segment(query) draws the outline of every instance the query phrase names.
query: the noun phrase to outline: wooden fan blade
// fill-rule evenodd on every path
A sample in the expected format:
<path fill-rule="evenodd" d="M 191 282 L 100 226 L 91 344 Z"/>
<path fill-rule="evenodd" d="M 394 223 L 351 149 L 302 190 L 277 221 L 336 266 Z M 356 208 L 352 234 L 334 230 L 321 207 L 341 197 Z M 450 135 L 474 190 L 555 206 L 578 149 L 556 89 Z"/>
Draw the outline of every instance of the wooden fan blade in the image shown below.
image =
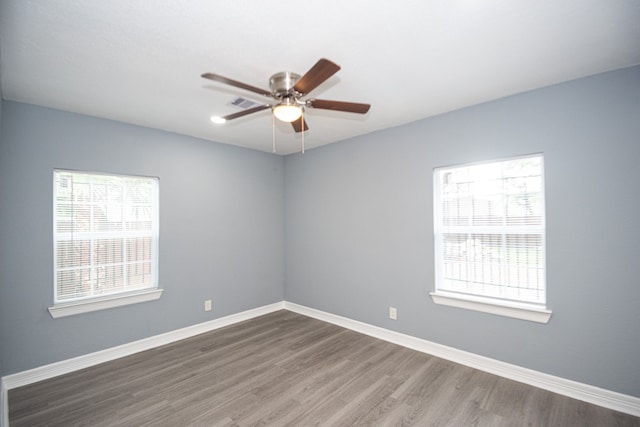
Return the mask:
<path fill-rule="evenodd" d="M 311 99 L 307 101 L 307 105 L 313 108 L 339 111 L 355 113 L 364 114 L 368 112 L 370 108 L 369 104 L 358 103 L 338 101 L 331 100 L 315 99 Z"/>
<path fill-rule="evenodd" d="M 231 120 L 251 114 L 257 112 L 267 109 L 271 108 L 271 105 L 267 104 L 263 105 L 262 105 L 245 110 L 241 111 L 222 117 L 225 121 L 227 121 Z"/>
<path fill-rule="evenodd" d="M 253 86 L 231 79 L 216 74 L 210 73 L 203 73 L 201 77 L 222 83 L 226 84 L 266 96 L 272 96 L 272 92 Z"/>
<path fill-rule="evenodd" d="M 302 125 L 304 121 L 304 130 L 305 132 L 309 129 L 307 125 L 307 121 L 305 118 L 303 121 L 303 116 L 300 117 L 300 118 L 292 122 L 291 123 L 293 127 L 295 132 L 300 132 L 303 130 L 303 126 Z"/>
<path fill-rule="evenodd" d="M 329 78 L 339 70 L 340 70 L 340 66 L 324 58 L 319 60 L 316 64 L 303 75 L 294 86 L 294 89 L 301 94 L 307 94 Z"/>

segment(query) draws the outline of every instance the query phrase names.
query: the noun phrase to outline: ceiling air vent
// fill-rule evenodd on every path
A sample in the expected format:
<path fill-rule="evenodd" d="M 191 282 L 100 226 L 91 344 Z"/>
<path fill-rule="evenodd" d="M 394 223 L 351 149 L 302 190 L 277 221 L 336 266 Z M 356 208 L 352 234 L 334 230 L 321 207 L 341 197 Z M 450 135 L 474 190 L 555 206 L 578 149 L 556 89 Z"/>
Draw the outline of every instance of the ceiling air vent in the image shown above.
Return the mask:
<path fill-rule="evenodd" d="M 245 110 L 263 105 L 263 104 L 247 99 L 240 97 L 238 97 L 231 101 L 230 104 L 231 105 L 238 108 L 242 110 Z"/>

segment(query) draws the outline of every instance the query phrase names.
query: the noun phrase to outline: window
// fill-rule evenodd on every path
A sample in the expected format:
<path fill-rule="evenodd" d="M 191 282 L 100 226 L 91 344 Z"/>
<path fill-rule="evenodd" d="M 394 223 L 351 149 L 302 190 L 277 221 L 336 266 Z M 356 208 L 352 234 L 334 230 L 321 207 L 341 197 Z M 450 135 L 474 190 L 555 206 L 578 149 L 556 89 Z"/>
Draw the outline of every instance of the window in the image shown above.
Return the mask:
<path fill-rule="evenodd" d="M 432 297 L 436 303 L 466 308 L 546 323 L 552 313 L 546 309 L 545 240 L 545 207 L 543 161 L 542 154 L 487 163 L 438 168 L 434 170 L 434 215 L 436 287 Z"/>
<path fill-rule="evenodd" d="M 158 283 L 158 179 L 154 178 L 54 170 L 54 306 L 49 309 L 53 317 L 61 316 L 159 298 Z"/>

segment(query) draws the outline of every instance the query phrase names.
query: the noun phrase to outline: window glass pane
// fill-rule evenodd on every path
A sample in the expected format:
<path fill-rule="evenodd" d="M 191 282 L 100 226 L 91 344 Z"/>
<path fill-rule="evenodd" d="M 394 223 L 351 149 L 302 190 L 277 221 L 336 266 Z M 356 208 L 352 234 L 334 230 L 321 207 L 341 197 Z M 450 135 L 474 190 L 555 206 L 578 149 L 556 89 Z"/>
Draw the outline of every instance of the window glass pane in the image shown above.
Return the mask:
<path fill-rule="evenodd" d="M 123 176 L 66 171 L 54 171 L 54 206 L 55 302 L 65 302 L 112 294 L 157 287 L 158 203 L 158 181 L 154 178 Z"/>
<path fill-rule="evenodd" d="M 434 208 L 437 274 L 436 289 L 472 295 L 539 304 L 545 304 L 544 199 L 544 185 L 541 155 L 488 163 L 435 169 L 435 201 Z"/>

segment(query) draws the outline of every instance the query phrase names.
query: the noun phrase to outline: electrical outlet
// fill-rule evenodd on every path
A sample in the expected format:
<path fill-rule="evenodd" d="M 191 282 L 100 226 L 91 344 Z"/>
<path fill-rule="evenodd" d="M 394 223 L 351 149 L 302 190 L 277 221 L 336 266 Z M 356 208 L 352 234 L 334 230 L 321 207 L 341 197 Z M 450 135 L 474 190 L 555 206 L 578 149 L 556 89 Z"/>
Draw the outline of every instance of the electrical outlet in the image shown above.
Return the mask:
<path fill-rule="evenodd" d="M 212 301 L 210 300 L 205 300 L 204 303 L 204 310 L 207 311 L 211 311 L 212 307 Z"/>
<path fill-rule="evenodd" d="M 397 309 L 394 307 L 389 307 L 389 318 L 393 320 L 397 320 Z"/>

